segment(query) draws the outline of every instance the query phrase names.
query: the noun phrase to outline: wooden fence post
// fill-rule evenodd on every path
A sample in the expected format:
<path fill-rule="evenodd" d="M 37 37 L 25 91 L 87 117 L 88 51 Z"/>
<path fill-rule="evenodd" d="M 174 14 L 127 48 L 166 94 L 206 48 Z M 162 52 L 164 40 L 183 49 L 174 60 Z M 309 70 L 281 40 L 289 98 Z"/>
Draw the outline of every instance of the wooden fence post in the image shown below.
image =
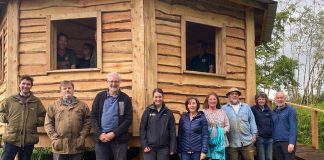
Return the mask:
<path fill-rule="evenodd" d="M 312 110 L 311 113 L 311 117 L 312 133 L 312 147 L 315 149 L 319 149 L 318 131 L 318 122 L 317 113 L 319 113 L 315 110 Z"/>

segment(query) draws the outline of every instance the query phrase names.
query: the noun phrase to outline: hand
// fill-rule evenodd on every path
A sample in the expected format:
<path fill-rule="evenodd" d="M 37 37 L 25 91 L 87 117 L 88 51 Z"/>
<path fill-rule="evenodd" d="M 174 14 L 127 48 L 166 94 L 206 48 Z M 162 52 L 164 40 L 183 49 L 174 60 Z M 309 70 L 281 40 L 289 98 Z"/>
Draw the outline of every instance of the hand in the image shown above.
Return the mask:
<path fill-rule="evenodd" d="M 109 141 L 113 140 L 115 138 L 115 134 L 112 132 L 108 132 L 110 133 L 106 133 L 106 137 L 108 140 Z"/>
<path fill-rule="evenodd" d="M 175 152 L 170 152 L 170 155 L 173 155 L 174 153 Z"/>
<path fill-rule="evenodd" d="M 294 150 L 294 145 L 293 144 L 289 144 L 288 147 L 288 153 L 292 153 Z"/>
<path fill-rule="evenodd" d="M 206 158 L 206 154 L 205 153 L 201 153 L 200 156 L 200 160 L 204 160 Z"/>
<path fill-rule="evenodd" d="M 144 150 L 144 152 L 149 152 L 150 150 L 150 148 L 149 147 L 145 147 Z"/>
<path fill-rule="evenodd" d="M 252 143 L 255 143 L 256 141 L 256 136 L 252 136 Z"/>
<path fill-rule="evenodd" d="M 106 133 L 101 133 L 99 137 L 99 140 L 105 143 L 106 142 L 109 140 L 106 138 Z"/>

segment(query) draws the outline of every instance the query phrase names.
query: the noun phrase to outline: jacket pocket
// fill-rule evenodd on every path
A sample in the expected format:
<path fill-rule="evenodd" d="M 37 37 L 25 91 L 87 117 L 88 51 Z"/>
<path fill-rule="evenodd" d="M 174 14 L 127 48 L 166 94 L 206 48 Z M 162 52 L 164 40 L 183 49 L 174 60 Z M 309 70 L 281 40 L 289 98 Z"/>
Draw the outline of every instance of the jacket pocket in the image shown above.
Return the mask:
<path fill-rule="evenodd" d="M 57 140 L 53 140 L 52 144 L 52 148 L 56 151 L 62 151 L 63 149 L 63 140 L 61 139 L 55 139 Z"/>
<path fill-rule="evenodd" d="M 11 126 L 9 125 L 5 127 L 5 131 L 2 138 L 5 142 L 13 142 L 17 141 L 18 131 L 18 130 L 15 126 Z"/>
<path fill-rule="evenodd" d="M 84 150 L 85 146 L 85 139 L 80 137 L 78 139 L 77 137 L 75 144 L 76 142 L 76 150 Z"/>
<path fill-rule="evenodd" d="M 39 138 L 37 134 L 37 130 L 27 129 L 27 134 L 26 143 L 29 144 L 36 144 L 39 140 Z"/>

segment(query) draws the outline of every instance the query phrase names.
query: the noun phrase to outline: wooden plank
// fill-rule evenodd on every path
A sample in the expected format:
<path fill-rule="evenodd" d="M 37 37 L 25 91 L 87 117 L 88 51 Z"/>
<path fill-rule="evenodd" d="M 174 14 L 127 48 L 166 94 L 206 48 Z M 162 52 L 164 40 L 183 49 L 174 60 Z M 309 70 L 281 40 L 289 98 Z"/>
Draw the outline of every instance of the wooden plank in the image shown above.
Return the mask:
<path fill-rule="evenodd" d="M 227 65 L 227 69 L 226 67 L 227 73 L 245 73 L 246 72 L 246 68 L 234 66 L 232 65 Z"/>
<path fill-rule="evenodd" d="M 24 66 L 26 65 L 20 65 L 19 68 L 19 75 L 38 75 L 43 74 L 45 75 L 47 70 L 47 66 L 46 68 L 47 65 L 30 65 Z"/>
<path fill-rule="evenodd" d="M 226 79 L 241 80 L 245 80 L 246 78 L 246 74 L 244 73 L 227 73 L 226 78 Z"/>
<path fill-rule="evenodd" d="M 181 73 L 181 69 L 182 68 L 173 66 L 165 65 L 158 65 L 157 67 L 157 71 L 160 73 L 178 73 L 180 74 Z"/>
<path fill-rule="evenodd" d="M 20 22 L 20 26 L 22 27 L 37 26 L 45 26 L 46 24 L 46 19 L 44 18 L 36 18 L 32 19 L 21 19 Z"/>
<path fill-rule="evenodd" d="M 157 19 L 156 20 L 156 24 L 159 25 L 163 25 L 173 27 L 180 28 L 181 26 L 179 22 L 173 22 L 165 20 Z"/>
<path fill-rule="evenodd" d="M 177 28 L 164 25 L 156 25 L 156 33 L 160 33 L 165 35 L 180 36 L 181 36 L 181 32 L 180 28 Z"/>
<path fill-rule="evenodd" d="M 47 56 L 44 51 L 44 53 L 40 53 L 26 54 L 20 54 L 20 59 L 18 60 L 20 60 L 19 64 L 22 65 L 46 65 L 48 63 L 47 60 Z"/>
<path fill-rule="evenodd" d="M 226 55 L 227 63 L 228 64 L 234 65 L 235 66 L 246 67 L 246 59 L 243 57 L 236 56 L 230 55 Z"/>
<path fill-rule="evenodd" d="M 103 58 L 104 56 L 103 62 L 117 62 L 128 61 L 128 62 L 133 60 L 133 56 L 132 54 L 118 53 L 104 53 Z"/>
<path fill-rule="evenodd" d="M 242 50 L 235 48 L 230 47 L 226 47 L 226 53 L 231 55 L 235 55 L 244 57 L 247 55 L 244 53 L 247 53 L 243 50 Z"/>
<path fill-rule="evenodd" d="M 103 13 L 102 17 L 102 21 L 104 24 L 107 23 L 122 22 L 126 22 L 130 21 L 131 17 L 131 12 L 129 11 L 125 11 L 123 12 L 119 12 L 107 13 Z"/>
<path fill-rule="evenodd" d="M 97 29 L 96 33 L 97 55 L 97 68 L 101 69 L 102 72 L 102 68 L 103 50 L 102 33 L 102 13 L 101 11 L 97 11 L 96 20 L 96 25 Z"/>
<path fill-rule="evenodd" d="M 103 24 L 103 28 L 102 26 L 103 31 L 116 30 L 130 30 L 131 28 L 131 23 L 130 21 L 128 22 L 117 22 L 119 23 L 115 22 L 116 23 Z"/>
<path fill-rule="evenodd" d="M 45 32 L 40 32 L 42 33 L 20 33 L 19 43 L 20 42 L 45 42 L 46 40 L 46 36 Z"/>
<path fill-rule="evenodd" d="M 54 6 L 47 8 L 43 8 L 35 10 L 21 10 L 20 13 L 20 19 L 37 18 L 43 18 L 49 15 L 58 15 L 58 13 L 62 15 L 68 15 L 72 13 L 75 14 L 81 14 L 87 12 L 99 11 L 106 12 L 112 12 L 129 10 L 131 7 L 129 2 L 122 2 L 122 1 L 119 3 L 114 3 L 107 5 L 103 5 L 84 7 L 76 7 L 60 5 L 58 6 Z"/>
<path fill-rule="evenodd" d="M 131 0 L 114 0 L 104 1 L 100 0 L 82 1 L 76 1 L 72 0 L 64 1 L 64 5 L 62 5 L 62 1 L 58 0 L 54 0 L 50 1 L 46 0 L 39 0 L 37 1 L 37 5 L 35 5 L 35 1 L 29 0 L 31 1 L 22 1 L 20 9 L 23 10 L 36 10 L 44 8 L 48 8 L 60 6 L 68 6 L 82 8 L 91 6 L 104 5 L 109 5 L 117 3 L 129 2 Z"/>
<path fill-rule="evenodd" d="M 247 68 L 246 77 L 246 99 L 247 103 L 252 104 L 254 103 L 254 97 L 256 93 L 256 76 L 255 57 L 255 37 L 254 18 L 254 13 L 253 9 L 250 9 L 246 10 L 246 54 L 247 52 L 246 59 L 246 70 Z"/>
<path fill-rule="evenodd" d="M 163 13 L 162 11 L 158 10 L 156 10 L 155 13 L 157 19 L 161 19 L 166 20 L 173 22 L 180 22 L 180 16 L 178 15 L 174 15 Z"/>
<path fill-rule="evenodd" d="M 133 52 L 134 63 L 133 64 L 133 77 L 132 82 L 133 86 L 132 91 L 133 97 L 132 102 L 134 107 L 133 110 L 134 111 L 133 118 L 133 123 L 132 130 L 134 136 L 139 136 L 139 126 L 141 113 L 143 112 L 145 105 L 146 96 L 145 87 L 145 83 L 147 82 L 145 78 L 145 41 L 145 32 L 144 27 L 145 23 L 144 18 L 144 1 L 135 0 L 131 0 L 131 6 L 133 6 L 131 13 L 128 17 L 131 17 L 132 32 L 132 42 L 130 48 Z"/>
<path fill-rule="evenodd" d="M 226 30 L 226 35 L 232 37 L 243 39 L 245 39 L 245 33 L 244 29 L 239 28 L 227 27 Z"/>
<path fill-rule="evenodd" d="M 130 41 L 132 37 L 132 33 L 130 32 L 110 32 L 106 33 L 103 33 L 102 37 L 102 41 L 105 42 L 120 41 L 121 41 L 125 40 Z"/>
<path fill-rule="evenodd" d="M 103 71 L 106 72 L 112 72 L 127 73 L 131 73 L 133 70 L 133 62 L 118 62 L 116 63 L 103 63 Z"/>
<path fill-rule="evenodd" d="M 159 44 L 163 44 L 179 47 L 181 47 L 181 38 L 179 37 L 167 35 L 157 34 L 157 43 Z"/>
<path fill-rule="evenodd" d="M 20 27 L 20 33 L 32 33 L 45 32 L 46 30 L 46 26 L 44 25 L 42 26 L 34 26 Z"/>
<path fill-rule="evenodd" d="M 182 85 L 196 85 L 198 84 L 202 86 L 206 86 L 223 87 L 232 87 L 245 88 L 246 84 L 245 85 L 245 81 L 233 80 L 228 80 L 221 78 L 216 77 L 204 76 L 192 74 L 186 74 L 182 75 L 176 74 L 158 73 L 158 82 L 171 83 Z"/>
<path fill-rule="evenodd" d="M 158 1 L 156 3 L 158 10 L 166 14 L 177 15 L 185 15 L 189 17 L 194 17 L 198 19 L 209 21 L 211 23 L 219 24 L 221 26 L 222 24 L 226 24 L 226 26 L 233 27 L 235 27 L 243 29 L 245 28 L 245 24 L 244 20 L 230 16 L 212 13 L 208 12 L 204 12 L 200 11 L 187 7 L 180 5 L 171 5 L 164 2 Z"/>
<path fill-rule="evenodd" d="M 229 47 L 235 48 L 243 50 L 246 50 L 245 41 L 241 39 L 230 37 L 226 37 L 226 46 Z"/>
<path fill-rule="evenodd" d="M 312 145 L 314 149 L 319 149 L 319 140 L 318 125 L 318 112 L 313 110 L 311 112 L 311 119 L 312 135 Z"/>
<path fill-rule="evenodd" d="M 11 54 L 7 54 L 8 58 L 7 63 L 11 65 L 7 69 L 7 73 L 10 73 L 7 78 L 7 82 L 6 86 L 7 86 L 5 94 L 6 94 L 6 98 L 12 95 L 17 93 L 18 89 L 18 68 L 18 49 L 19 29 L 19 2 L 17 1 L 8 1 L 8 3 L 7 7 L 8 11 L 7 16 L 11 18 L 8 22 L 8 29 L 7 34 L 8 40 L 7 45 L 8 43 L 7 49 L 8 47 L 8 53 L 10 53 Z"/>
<path fill-rule="evenodd" d="M 33 51 L 38 52 L 46 52 L 46 43 L 20 43 L 19 48 L 19 52 L 35 52 Z"/>
<path fill-rule="evenodd" d="M 115 53 L 117 52 L 128 53 L 132 53 L 132 41 L 119 41 L 115 42 L 104 42 L 103 45 L 103 52 L 111 52 Z"/>
<path fill-rule="evenodd" d="M 157 52 L 162 55 L 178 56 L 179 58 L 181 55 L 181 49 L 180 47 L 170 46 L 171 45 L 158 44 L 157 47 Z"/>
<path fill-rule="evenodd" d="M 158 55 L 158 61 L 157 63 L 159 64 L 168 66 L 181 67 L 181 59 L 179 57 L 175 57 L 167 56 Z"/>

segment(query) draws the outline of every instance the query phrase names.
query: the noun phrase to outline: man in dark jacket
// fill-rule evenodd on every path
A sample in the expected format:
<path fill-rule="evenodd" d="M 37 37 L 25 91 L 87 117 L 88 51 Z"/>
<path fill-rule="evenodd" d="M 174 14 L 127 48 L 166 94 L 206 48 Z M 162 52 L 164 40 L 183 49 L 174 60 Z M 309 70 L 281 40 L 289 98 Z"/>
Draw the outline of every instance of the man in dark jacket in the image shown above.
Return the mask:
<path fill-rule="evenodd" d="M 132 105 L 130 97 L 126 94 L 120 90 L 120 76 L 117 72 L 112 72 L 107 75 L 108 91 L 103 91 L 97 94 L 94 100 L 91 113 L 92 125 L 94 132 L 95 147 L 96 155 L 96 159 L 101 160 L 110 159 L 119 160 L 127 160 L 128 136 L 128 129 L 132 123 L 133 116 Z"/>
<path fill-rule="evenodd" d="M 39 140 L 37 133 L 37 127 L 44 125 L 44 122 L 46 111 L 44 107 L 39 98 L 35 97 L 30 90 L 33 84 L 33 79 L 29 76 L 23 76 L 20 78 L 20 82 L 19 86 L 20 92 L 16 95 L 11 96 L 5 100 L 2 104 L 0 108 L 0 122 L 4 123 L 6 124 L 5 131 L 2 137 L 4 142 L 3 153 L 1 157 L 2 160 L 14 160 L 17 153 L 20 160 L 30 160 L 34 146 Z"/>

